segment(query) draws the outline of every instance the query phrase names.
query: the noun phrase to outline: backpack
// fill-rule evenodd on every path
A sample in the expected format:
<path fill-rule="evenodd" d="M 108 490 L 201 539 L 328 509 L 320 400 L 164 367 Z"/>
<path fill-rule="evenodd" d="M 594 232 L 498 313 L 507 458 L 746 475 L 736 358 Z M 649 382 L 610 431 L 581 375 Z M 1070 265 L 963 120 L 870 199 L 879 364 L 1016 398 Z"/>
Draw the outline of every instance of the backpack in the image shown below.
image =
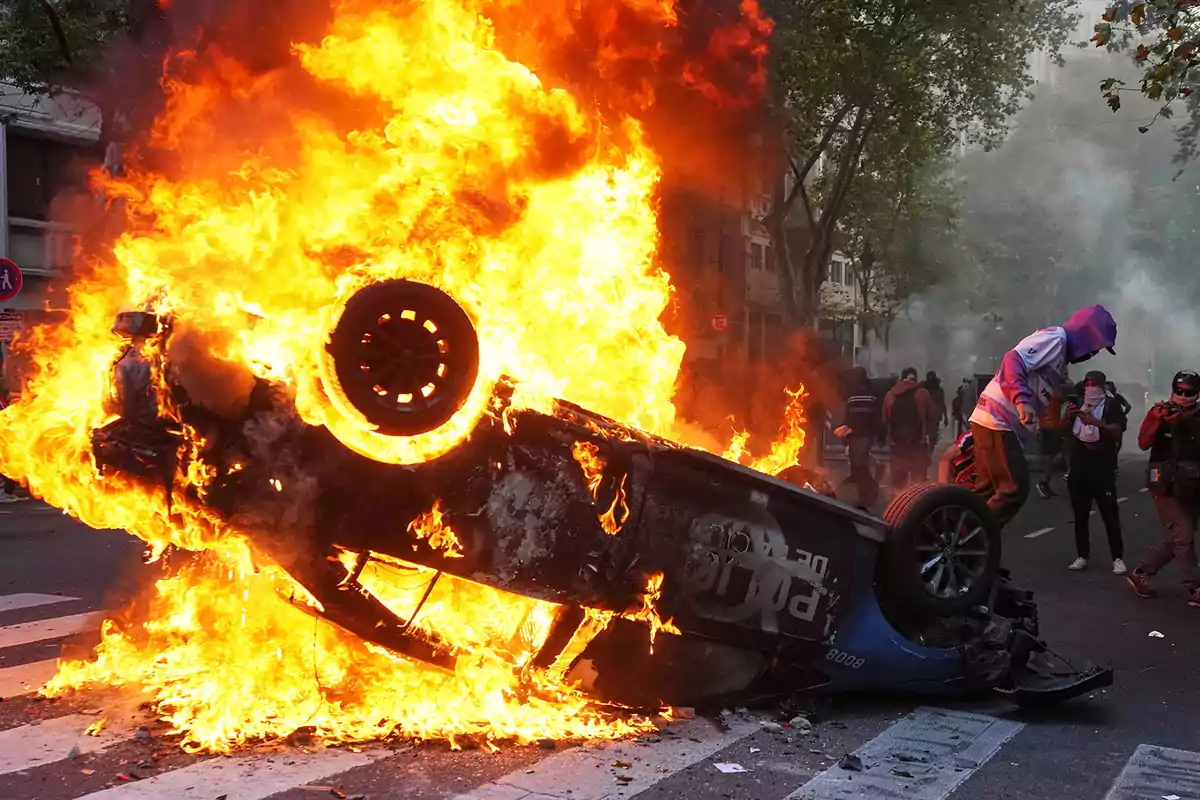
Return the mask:
<path fill-rule="evenodd" d="M 922 430 L 922 426 L 917 399 L 917 389 L 894 396 L 892 406 L 890 424 L 893 442 L 903 445 L 910 445 L 915 444 L 919 441 Z"/>

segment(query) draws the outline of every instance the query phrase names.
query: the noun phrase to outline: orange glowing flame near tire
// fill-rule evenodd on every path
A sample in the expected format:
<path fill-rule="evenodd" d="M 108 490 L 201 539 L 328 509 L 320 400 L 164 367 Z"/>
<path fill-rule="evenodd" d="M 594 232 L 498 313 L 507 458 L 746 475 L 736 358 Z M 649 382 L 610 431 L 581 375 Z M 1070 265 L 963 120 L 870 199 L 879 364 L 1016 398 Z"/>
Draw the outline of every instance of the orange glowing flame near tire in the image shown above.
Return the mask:
<path fill-rule="evenodd" d="M 573 457 L 580 466 L 594 501 L 598 501 L 601 486 L 604 476 L 605 462 L 599 455 L 599 446 L 590 442 L 576 442 L 572 449 Z M 612 502 L 607 509 L 599 514 L 599 520 L 603 529 L 610 535 L 618 534 L 629 515 L 625 489 L 628 476 L 622 475 L 616 485 Z"/>
<path fill-rule="evenodd" d="M 409 525 L 408 530 L 418 538 L 426 541 L 430 547 L 441 552 L 448 558 L 459 558 L 463 556 L 461 544 L 453 530 L 443 520 L 443 515 L 440 500 L 435 500 L 431 510 L 420 516 Z"/>
<path fill-rule="evenodd" d="M 494 380 L 508 374 L 519 380 L 513 406 L 545 409 L 558 396 L 664 437 L 676 432 L 672 394 L 685 346 L 658 321 L 672 294 L 668 276 L 658 267 L 655 195 L 661 164 L 637 121 L 571 92 L 569 79 L 539 77 L 540 50 L 570 46 L 577 4 L 436 0 L 396 5 L 336 0 L 324 39 L 295 46 L 293 65 L 259 75 L 219 52 L 177 52 L 167 61 L 167 102 L 147 141 L 173 158 L 152 170 L 131 153 L 124 177 L 99 180 L 106 199 L 124 204 L 125 229 L 109 252 L 96 253 L 69 290 L 70 323 L 36 330 L 22 345 L 36 363 L 19 401 L 0 414 L 0 470 L 93 527 L 125 529 L 146 541 L 153 556 L 173 545 L 198 555 L 155 585 L 146 619 L 107 623 L 93 661 L 65 663 L 44 691 L 51 696 L 89 684 L 139 686 L 190 749 L 219 751 L 312 725 L 326 741 L 368 740 L 387 736 L 511 738 L 617 737 L 647 728 L 648 721 L 615 719 L 590 708 L 585 697 L 548 672 L 528 696 L 519 677 L 547 630 L 553 606 L 443 577 L 412 624 L 439 632 L 460 652 L 454 673 L 432 669 L 365 643 L 309 613 L 320 609 L 284 571 L 260 556 L 249 539 L 176 493 L 169 510 L 164 496 L 114 476 L 97 477 L 88 435 L 112 415 L 110 370 L 125 345 L 109 331 L 117 311 L 144 308 L 170 316 L 224 362 L 287 386 L 304 421 L 325 426 L 347 446 L 380 462 L 415 463 L 443 454 L 463 441 L 484 412 Z M 401 276 L 444 289 L 469 311 L 481 342 L 480 377 L 461 411 L 434 432 L 406 438 L 381 436 L 325 388 L 322 345 L 348 296 L 368 283 Z M 708 97 L 722 58 L 757 58 L 760 89 L 766 24 L 752 0 L 741 0 L 741 14 L 708 43 L 715 64 L 684 64 L 678 82 Z M 433 578 L 429 570 L 372 558 L 359 581 L 389 605 L 404 611 Z M 615 20 L 628 13 L 670 35 L 679 22 L 671 0 L 606 0 L 603 58 L 616 65 L 625 54 Z M 520 15 L 531 31 L 508 57 L 487 14 Z M 667 631 L 653 607 L 662 584 L 658 575 L 634 616 Z M 346 101 L 334 111 L 311 110 L 298 87 L 317 85 L 325 105 L 336 92 Z M 203 491 L 210 476 L 200 460 L 176 481 Z M 590 610 L 575 651 L 612 618 Z M 654 101 L 649 84 L 620 90 L 641 103 Z M 629 44 L 654 69 L 662 52 Z M 445 530 L 428 544 L 453 548 L 453 533 Z"/>

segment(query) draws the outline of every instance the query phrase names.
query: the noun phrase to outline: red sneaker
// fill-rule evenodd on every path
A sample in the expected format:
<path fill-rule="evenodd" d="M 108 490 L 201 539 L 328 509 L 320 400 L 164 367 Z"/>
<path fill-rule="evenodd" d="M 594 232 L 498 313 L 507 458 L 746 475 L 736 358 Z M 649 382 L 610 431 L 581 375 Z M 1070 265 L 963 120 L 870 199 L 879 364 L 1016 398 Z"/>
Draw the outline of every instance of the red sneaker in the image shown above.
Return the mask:
<path fill-rule="evenodd" d="M 1138 596 L 1144 598 L 1150 598 L 1154 597 L 1154 593 L 1150 587 L 1150 577 L 1140 567 L 1135 569 L 1126 576 L 1126 580 Z M 1192 603 L 1200 602 L 1200 596 L 1195 592 L 1191 593 Z"/>

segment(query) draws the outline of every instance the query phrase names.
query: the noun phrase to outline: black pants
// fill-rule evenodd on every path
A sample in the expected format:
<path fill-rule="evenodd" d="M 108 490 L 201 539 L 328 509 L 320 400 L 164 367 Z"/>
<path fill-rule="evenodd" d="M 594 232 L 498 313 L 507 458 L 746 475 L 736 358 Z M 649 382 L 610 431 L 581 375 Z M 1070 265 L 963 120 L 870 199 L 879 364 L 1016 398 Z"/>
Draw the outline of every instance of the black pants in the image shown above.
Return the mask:
<path fill-rule="evenodd" d="M 1124 557 L 1123 543 L 1117 499 L 1115 467 L 1103 461 L 1098 462 L 1087 453 L 1080 453 L 1072 466 L 1068 482 L 1068 487 L 1073 513 L 1077 555 L 1083 558 L 1090 558 L 1090 515 L 1094 502 L 1105 527 L 1110 555 L 1113 560 Z"/>
<path fill-rule="evenodd" d="M 1049 485 L 1055 476 L 1066 467 L 1065 440 L 1063 432 L 1056 430 L 1042 430 L 1041 453 L 1044 459 L 1042 482 Z"/>
<path fill-rule="evenodd" d="M 1001 528 L 1010 522 L 1027 500 L 1030 488 L 1029 469 L 1022 445 L 1016 433 L 1009 431 L 996 431 L 972 422 L 972 435 L 977 476 L 974 491 L 984 498 Z"/>
<path fill-rule="evenodd" d="M 849 463 L 850 479 L 855 485 L 860 503 L 869 507 L 873 505 L 878 497 L 879 487 L 871 467 L 870 451 L 873 438 L 869 436 L 852 435 L 847 438 L 847 455 Z"/>

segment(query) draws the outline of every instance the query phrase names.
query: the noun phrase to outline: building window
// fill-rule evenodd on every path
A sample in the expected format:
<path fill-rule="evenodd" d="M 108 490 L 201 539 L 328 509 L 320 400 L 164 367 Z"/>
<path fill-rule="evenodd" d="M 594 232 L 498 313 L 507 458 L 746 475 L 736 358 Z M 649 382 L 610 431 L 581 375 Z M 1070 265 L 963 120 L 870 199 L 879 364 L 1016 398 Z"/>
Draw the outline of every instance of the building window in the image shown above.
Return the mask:
<path fill-rule="evenodd" d="M 751 245 L 752 261 L 752 268 L 758 270 L 762 270 L 766 268 L 765 259 L 765 247 L 761 244 L 755 243 Z"/>
<path fill-rule="evenodd" d="M 6 140 L 8 179 L 8 212 L 10 217 L 40 221 L 49 221 L 51 201 L 64 189 L 82 187 L 86 180 L 86 162 L 90 154 L 87 149 L 47 139 L 27 135 L 9 129 Z"/>
<path fill-rule="evenodd" d="M 845 284 L 853 287 L 856 283 L 856 276 L 855 269 L 852 264 L 846 264 L 845 269 Z"/>
<path fill-rule="evenodd" d="M 767 271 L 774 272 L 776 271 L 776 264 L 773 249 L 768 245 L 764 245 L 763 250 L 764 254 L 763 259 L 764 266 Z"/>
<path fill-rule="evenodd" d="M 831 284 L 840 285 L 843 283 L 843 263 L 837 260 L 832 260 L 829 265 L 828 274 L 828 280 Z"/>

